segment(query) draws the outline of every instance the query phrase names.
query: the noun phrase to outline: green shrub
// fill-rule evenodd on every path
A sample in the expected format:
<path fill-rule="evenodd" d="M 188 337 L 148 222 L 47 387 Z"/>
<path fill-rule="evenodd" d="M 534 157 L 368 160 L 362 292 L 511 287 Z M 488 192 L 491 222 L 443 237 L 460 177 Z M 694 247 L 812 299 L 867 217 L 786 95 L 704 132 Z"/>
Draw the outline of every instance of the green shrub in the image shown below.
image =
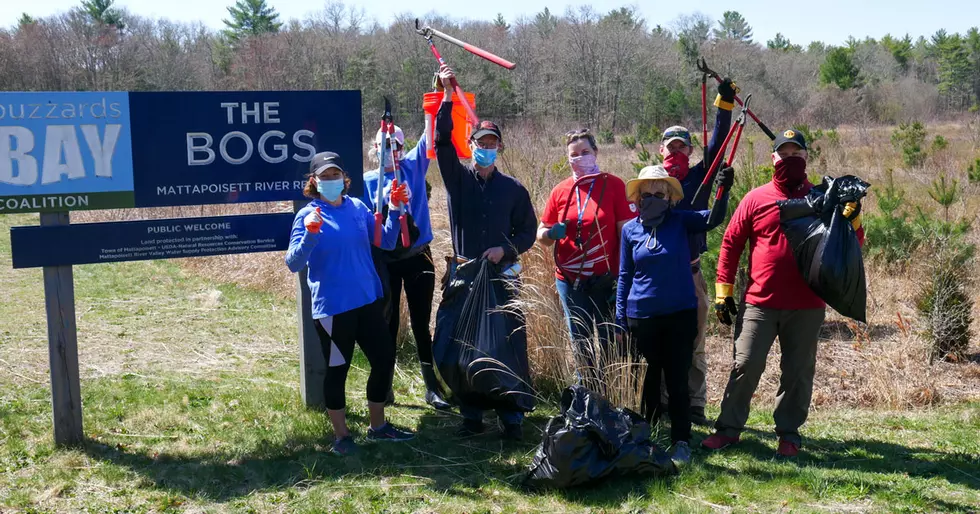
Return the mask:
<path fill-rule="evenodd" d="M 600 144 L 611 144 L 615 143 L 615 136 L 611 130 L 601 130 L 598 135 L 598 139 Z"/>
<path fill-rule="evenodd" d="M 635 136 L 631 135 L 625 135 L 621 137 L 620 141 L 623 147 L 627 149 L 635 149 L 637 144 L 637 140 Z"/>
<path fill-rule="evenodd" d="M 949 144 L 948 140 L 941 135 L 936 135 L 932 143 L 931 152 L 936 153 L 945 150 Z"/>
<path fill-rule="evenodd" d="M 977 158 L 973 163 L 968 166 L 967 170 L 967 174 L 968 180 L 970 184 L 980 184 L 980 158 Z"/>
<path fill-rule="evenodd" d="M 797 124 L 792 128 L 803 135 L 806 141 L 808 149 L 807 152 L 809 160 L 816 162 L 820 157 L 822 151 L 822 147 L 820 140 L 824 137 L 824 133 L 820 128 L 815 131 L 811 131 L 808 125 L 804 124 Z"/>
<path fill-rule="evenodd" d="M 901 123 L 891 136 L 891 141 L 894 147 L 902 153 L 902 160 L 905 165 L 914 168 L 920 167 L 923 163 L 926 157 L 926 153 L 923 147 L 926 136 L 926 131 L 921 122 L 916 121 Z"/>
<path fill-rule="evenodd" d="M 972 300 L 968 293 L 972 284 L 972 275 L 970 267 L 975 248 L 962 242 L 962 237 L 953 235 L 946 236 L 940 235 L 931 241 L 929 259 L 926 260 L 926 279 L 917 299 L 916 306 L 925 323 L 925 334 L 931 343 L 930 362 L 936 358 L 960 361 L 964 358 L 970 344 L 972 317 Z"/>
<path fill-rule="evenodd" d="M 886 178 L 884 187 L 876 189 L 876 201 L 881 214 L 864 216 L 865 231 L 868 236 L 865 243 L 865 247 L 870 257 L 882 260 L 888 265 L 908 261 L 923 239 L 915 224 L 902 209 L 905 202 L 905 192 L 894 185 L 893 170 L 889 169 L 885 172 Z"/>

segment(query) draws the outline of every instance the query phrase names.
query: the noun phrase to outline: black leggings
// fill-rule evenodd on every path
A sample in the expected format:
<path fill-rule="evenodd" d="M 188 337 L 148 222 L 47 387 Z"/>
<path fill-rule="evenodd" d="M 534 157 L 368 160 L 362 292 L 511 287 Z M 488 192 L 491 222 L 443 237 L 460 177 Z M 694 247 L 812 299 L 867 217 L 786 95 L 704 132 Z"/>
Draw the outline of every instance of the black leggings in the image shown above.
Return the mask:
<path fill-rule="evenodd" d="M 389 340 L 387 331 L 377 329 L 384 324 L 383 302 L 379 300 L 373 303 L 333 316 L 318 320 L 315 325 L 327 365 L 324 380 L 324 393 L 326 408 L 332 410 L 341 410 L 345 408 L 345 384 L 353 355 L 355 340 L 370 363 L 370 372 L 367 384 L 367 398 L 369 402 L 384 403 L 392 382 L 395 359 L 394 345 Z"/>
<path fill-rule="evenodd" d="M 387 291 L 390 295 L 386 300 L 386 313 L 391 341 L 396 343 L 400 322 L 400 306 L 403 283 L 409 312 L 412 332 L 416 343 L 419 362 L 427 364 L 432 363 L 432 336 L 430 330 L 430 324 L 435 286 L 435 271 L 430 248 L 426 247 L 422 253 L 406 259 L 386 263 L 387 279 Z"/>
<path fill-rule="evenodd" d="M 691 436 L 690 403 L 687 381 L 690 367 L 692 363 L 694 345 L 698 332 L 697 309 L 689 309 L 670 314 L 643 319 L 630 318 L 628 322 L 633 344 L 646 360 L 648 365 L 643 387 L 643 413 L 648 421 L 653 419 L 654 413 L 660 403 L 660 392 L 661 372 L 665 378 L 668 395 L 668 411 L 671 421 L 671 438 L 673 442 L 682 441 L 688 442 Z"/>

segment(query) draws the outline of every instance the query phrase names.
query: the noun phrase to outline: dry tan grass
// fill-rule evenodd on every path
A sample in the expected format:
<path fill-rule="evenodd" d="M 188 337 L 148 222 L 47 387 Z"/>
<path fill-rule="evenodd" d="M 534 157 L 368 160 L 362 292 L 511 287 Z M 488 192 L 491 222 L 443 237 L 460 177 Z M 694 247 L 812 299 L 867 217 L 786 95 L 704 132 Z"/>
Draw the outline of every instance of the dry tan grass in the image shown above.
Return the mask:
<path fill-rule="evenodd" d="M 928 363 L 928 351 L 917 320 L 912 299 L 918 290 L 915 276 L 868 265 L 869 325 L 861 327 L 830 312 L 822 335 L 813 400 L 815 408 L 846 406 L 905 408 L 980 398 L 980 364 Z M 895 179 L 921 203 L 930 182 L 943 169 L 961 178 L 967 161 L 972 158 L 974 142 L 954 126 L 941 128 L 951 144 L 947 159 L 933 159 L 924 170 L 904 170 L 890 142 L 891 127 L 840 127 L 841 145 L 826 145 L 820 162 L 823 172 L 834 175 L 855 173 L 879 184 L 887 168 L 895 168 Z M 552 252 L 537 247 L 523 257 L 524 289 L 521 296 L 528 327 L 528 346 L 536 383 L 554 386 L 571 382 L 574 372 L 571 349 L 553 282 Z M 528 126 L 508 130 L 508 147 L 501 160 L 505 170 L 513 173 L 527 186 L 540 213 L 552 186 L 567 174 L 558 138 L 549 138 Z M 283 265 L 282 252 L 185 259 L 179 261 L 184 268 L 212 279 L 270 291 L 286 299 L 295 296 L 295 279 Z M 77 213 L 72 221 L 173 217 L 289 211 L 289 203 L 262 204 Z M 732 362 L 732 343 L 728 331 L 709 320 L 709 403 L 719 404 Z M 446 271 L 443 257 L 451 254 L 445 194 L 434 162 L 428 176 L 434 188 L 430 203 L 435 240 L 432 247 L 438 278 Z M 635 393 L 642 366 L 610 363 L 610 378 L 623 386 L 613 387 L 614 399 L 625 405 L 638 406 Z M 604 169 L 628 179 L 636 153 L 617 144 L 603 146 L 599 156 Z M 778 386 L 779 343 L 774 346 L 757 393 L 756 403 L 770 403 Z M 754 156 L 747 155 L 743 144 L 738 163 L 768 163 L 769 147 L 765 138 L 754 135 Z M 976 186 L 965 187 L 965 201 L 956 208 L 955 214 L 975 217 L 980 204 Z M 403 302 L 403 323 L 399 340 L 408 341 L 407 312 Z M 866 212 L 874 212 L 873 191 Z M 567 127 L 558 127 L 548 133 L 563 133 Z M 433 302 L 435 311 L 440 297 L 437 291 Z M 930 127 L 930 139 L 937 132 L 936 127 Z M 975 341 L 971 353 L 980 353 Z M 980 320 L 980 300 L 975 315 Z"/>

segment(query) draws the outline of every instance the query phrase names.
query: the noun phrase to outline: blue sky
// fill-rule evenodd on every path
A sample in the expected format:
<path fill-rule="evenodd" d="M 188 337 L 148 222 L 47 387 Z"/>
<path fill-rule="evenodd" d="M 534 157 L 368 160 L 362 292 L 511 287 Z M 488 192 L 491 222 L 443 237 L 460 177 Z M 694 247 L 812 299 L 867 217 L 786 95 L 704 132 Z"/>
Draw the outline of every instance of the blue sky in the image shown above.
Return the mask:
<path fill-rule="evenodd" d="M 980 0 L 950 0 L 933 2 L 918 0 L 823 0 L 777 4 L 771 1 L 725 2 L 718 0 L 688 0 L 669 4 L 661 1 L 628 2 L 611 0 L 596 0 L 590 3 L 598 11 L 603 12 L 624 6 L 635 5 L 650 27 L 659 24 L 667 26 L 680 15 L 699 11 L 717 20 L 725 10 L 738 10 L 754 29 L 755 41 L 764 42 L 780 31 L 794 43 L 805 45 L 815 40 L 833 44 L 843 43 L 849 36 L 878 38 L 887 33 L 895 35 L 929 36 L 940 29 L 963 33 L 972 26 L 980 25 Z M 493 19 L 499 11 L 510 21 L 522 15 L 530 16 L 546 7 L 556 14 L 562 13 L 568 7 L 582 4 L 551 0 L 502 0 L 475 3 L 460 0 L 453 2 L 416 2 L 411 4 L 394 0 L 362 0 L 345 2 L 363 8 L 369 16 L 383 23 L 390 22 L 396 13 L 410 13 L 422 15 L 434 10 L 441 14 L 460 19 Z M 116 0 L 117 4 L 143 16 L 167 18 L 178 21 L 200 21 L 213 28 L 222 28 L 221 19 L 227 16 L 226 7 L 235 0 Z M 42 17 L 65 11 L 78 4 L 81 0 L 6 0 L 0 3 L 0 26 L 12 26 L 24 11 L 33 16 Z M 306 0 L 268 0 L 279 11 L 283 19 L 302 18 L 326 5 Z"/>

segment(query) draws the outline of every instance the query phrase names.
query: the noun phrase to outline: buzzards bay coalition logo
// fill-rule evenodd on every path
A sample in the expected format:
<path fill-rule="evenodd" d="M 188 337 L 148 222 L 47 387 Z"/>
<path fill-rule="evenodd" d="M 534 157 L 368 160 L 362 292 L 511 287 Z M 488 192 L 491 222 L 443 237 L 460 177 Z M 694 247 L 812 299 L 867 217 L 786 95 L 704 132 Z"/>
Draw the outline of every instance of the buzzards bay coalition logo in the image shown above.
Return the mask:
<path fill-rule="evenodd" d="M 0 212 L 35 212 L 126 207 L 133 205 L 133 172 L 128 93 L 102 92 L 54 93 L 3 93 L 0 97 Z"/>

